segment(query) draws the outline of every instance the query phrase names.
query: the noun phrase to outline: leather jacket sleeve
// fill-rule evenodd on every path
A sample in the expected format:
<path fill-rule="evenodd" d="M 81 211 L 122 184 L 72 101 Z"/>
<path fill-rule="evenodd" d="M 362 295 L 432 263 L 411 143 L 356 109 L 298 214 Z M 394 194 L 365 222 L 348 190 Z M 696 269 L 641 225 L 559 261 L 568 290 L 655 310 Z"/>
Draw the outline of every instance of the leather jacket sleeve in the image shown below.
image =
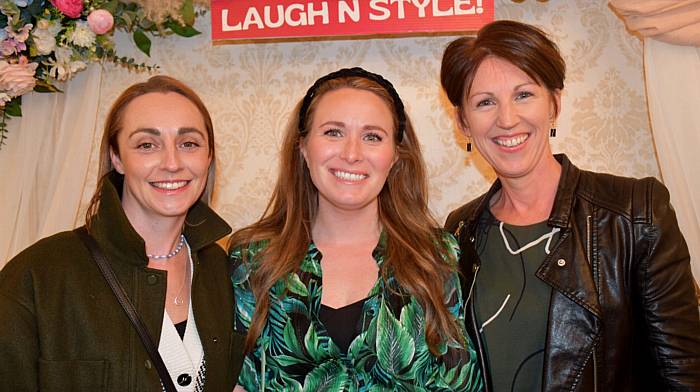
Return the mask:
<path fill-rule="evenodd" d="M 658 374 L 668 390 L 700 390 L 700 324 L 691 271 L 688 249 L 678 226 L 675 214 L 670 204 L 668 191 L 657 179 L 651 179 L 642 182 L 645 186 L 642 192 L 636 191 L 634 203 L 644 197 L 647 202 L 640 204 L 650 206 L 641 211 L 634 208 L 636 214 L 647 214 L 647 216 L 634 216 L 635 222 L 643 221 L 645 224 L 636 225 L 637 235 L 638 268 L 636 269 L 639 295 L 647 334 L 646 340 L 652 356 L 656 360 Z"/>

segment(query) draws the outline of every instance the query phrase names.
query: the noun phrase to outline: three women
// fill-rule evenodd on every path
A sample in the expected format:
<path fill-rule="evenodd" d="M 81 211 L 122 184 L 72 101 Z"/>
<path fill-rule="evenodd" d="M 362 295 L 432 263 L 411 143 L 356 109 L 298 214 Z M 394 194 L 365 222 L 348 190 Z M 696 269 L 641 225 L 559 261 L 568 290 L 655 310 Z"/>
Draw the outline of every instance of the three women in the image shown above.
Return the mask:
<path fill-rule="evenodd" d="M 584 171 L 573 165 L 565 155 L 553 155 L 548 141 L 560 112 L 561 92 L 564 86 L 565 64 L 555 44 L 534 26 L 511 21 L 497 21 L 482 28 L 475 38 L 459 38 L 448 45 L 442 60 L 441 83 L 456 111 L 457 124 L 497 174 L 498 179 L 487 193 L 451 213 L 445 226 L 459 237 L 462 254 L 460 265 L 468 293 L 467 325 L 476 345 L 488 390 L 502 391 L 567 390 L 587 391 L 700 390 L 700 320 L 693 290 L 688 251 L 676 221 L 666 188 L 652 177 L 640 180 Z"/>

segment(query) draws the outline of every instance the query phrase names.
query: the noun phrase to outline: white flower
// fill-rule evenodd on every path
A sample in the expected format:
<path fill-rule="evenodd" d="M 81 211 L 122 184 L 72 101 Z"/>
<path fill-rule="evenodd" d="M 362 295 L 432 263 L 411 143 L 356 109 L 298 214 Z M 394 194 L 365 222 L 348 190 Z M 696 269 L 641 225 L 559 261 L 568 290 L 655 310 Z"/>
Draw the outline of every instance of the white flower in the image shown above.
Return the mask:
<path fill-rule="evenodd" d="M 71 48 L 60 46 L 55 51 L 56 60 L 50 59 L 46 63 L 50 67 L 49 72 L 49 76 L 60 81 L 64 81 L 72 78 L 74 74 L 86 68 L 87 68 L 87 63 L 79 60 L 72 60 L 73 52 Z"/>
<path fill-rule="evenodd" d="M 0 108 L 4 108 L 5 104 L 11 100 L 12 100 L 13 97 L 4 92 L 0 92 Z"/>
<path fill-rule="evenodd" d="M 95 43 L 96 36 L 94 32 L 88 26 L 87 22 L 83 21 L 78 21 L 73 31 L 68 34 L 68 40 L 77 46 L 88 48 L 92 47 Z"/>
<path fill-rule="evenodd" d="M 62 26 L 58 23 L 44 19 L 40 19 L 37 23 L 37 27 L 32 32 L 33 42 L 39 55 L 46 55 L 51 53 L 56 47 L 56 35 L 62 30 Z"/>

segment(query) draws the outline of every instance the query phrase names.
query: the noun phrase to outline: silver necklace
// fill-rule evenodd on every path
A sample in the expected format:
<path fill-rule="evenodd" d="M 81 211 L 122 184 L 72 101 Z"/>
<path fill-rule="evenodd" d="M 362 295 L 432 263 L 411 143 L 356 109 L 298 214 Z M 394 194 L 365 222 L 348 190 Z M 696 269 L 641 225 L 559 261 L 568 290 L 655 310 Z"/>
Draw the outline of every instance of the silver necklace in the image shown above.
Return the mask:
<path fill-rule="evenodd" d="M 181 296 L 186 283 L 188 281 L 188 277 L 190 270 L 190 262 L 189 257 L 185 267 L 186 269 L 181 286 L 176 296 L 174 297 L 173 302 L 176 306 L 181 306 L 184 304 L 184 300 Z"/>
<path fill-rule="evenodd" d="M 500 232 L 507 250 L 513 255 L 516 255 L 538 244 L 547 238 L 547 242 L 545 245 L 545 253 L 550 254 L 549 247 L 553 237 L 556 233 L 560 231 L 560 228 L 554 226 L 551 231 L 528 243 L 516 250 L 512 250 L 505 235 L 503 227 L 505 223 L 501 221 L 499 225 Z"/>
<path fill-rule="evenodd" d="M 183 247 L 185 242 L 185 237 L 183 233 L 182 235 L 181 233 L 179 242 L 173 251 L 165 255 L 158 255 L 146 254 L 149 259 L 159 260 L 168 259 L 169 259 L 175 256 L 180 252 Z"/>

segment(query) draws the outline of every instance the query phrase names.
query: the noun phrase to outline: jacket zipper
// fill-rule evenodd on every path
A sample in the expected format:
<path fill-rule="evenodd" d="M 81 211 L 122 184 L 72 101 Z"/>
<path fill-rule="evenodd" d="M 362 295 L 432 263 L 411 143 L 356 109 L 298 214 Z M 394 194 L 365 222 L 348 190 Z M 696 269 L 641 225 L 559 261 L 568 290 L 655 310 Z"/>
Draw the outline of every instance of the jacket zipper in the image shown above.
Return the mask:
<path fill-rule="evenodd" d="M 587 256 L 589 263 L 592 267 L 592 256 L 591 235 L 592 231 L 591 219 L 592 219 L 591 215 L 587 215 L 586 219 L 587 237 L 586 246 Z M 597 363 L 596 354 L 597 350 L 595 346 L 592 354 L 593 360 L 593 374 L 594 392 L 598 392 L 597 367 Z M 596 279 L 596 275 L 592 278 Z M 598 291 L 596 284 L 596 292 Z"/>

